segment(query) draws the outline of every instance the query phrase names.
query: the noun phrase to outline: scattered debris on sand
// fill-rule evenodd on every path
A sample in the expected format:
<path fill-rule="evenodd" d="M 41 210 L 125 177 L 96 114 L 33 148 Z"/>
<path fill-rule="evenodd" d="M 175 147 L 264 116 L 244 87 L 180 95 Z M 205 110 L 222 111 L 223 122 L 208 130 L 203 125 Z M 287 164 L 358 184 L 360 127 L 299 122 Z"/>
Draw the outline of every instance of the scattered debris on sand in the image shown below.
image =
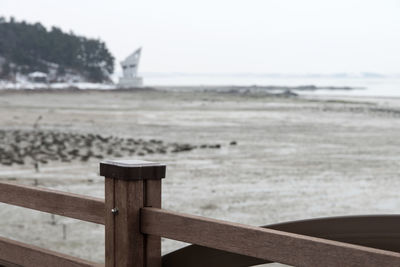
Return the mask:
<path fill-rule="evenodd" d="M 53 161 L 69 162 L 74 161 L 80 161 L 85 162 L 93 158 L 100 159 L 107 157 L 119 157 L 135 155 L 142 156 L 149 154 L 159 154 L 184 152 L 199 148 L 217 149 L 221 147 L 219 144 L 210 144 L 195 145 L 183 143 L 165 143 L 161 140 L 152 139 L 148 140 L 128 138 L 124 138 L 113 136 L 104 136 L 97 134 L 70 133 L 47 130 L 0 130 L 0 164 L 10 166 L 16 164 L 18 165 L 31 164 L 35 166 L 39 163 L 44 164 Z"/>

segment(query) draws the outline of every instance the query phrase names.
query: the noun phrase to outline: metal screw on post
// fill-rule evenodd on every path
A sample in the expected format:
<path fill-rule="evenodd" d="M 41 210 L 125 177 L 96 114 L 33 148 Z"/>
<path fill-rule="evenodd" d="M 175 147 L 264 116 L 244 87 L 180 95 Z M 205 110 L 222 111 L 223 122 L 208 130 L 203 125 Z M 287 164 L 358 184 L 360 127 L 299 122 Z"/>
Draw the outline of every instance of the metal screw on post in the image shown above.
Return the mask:
<path fill-rule="evenodd" d="M 111 209 L 111 211 L 115 216 L 118 212 L 118 208 L 115 208 Z"/>

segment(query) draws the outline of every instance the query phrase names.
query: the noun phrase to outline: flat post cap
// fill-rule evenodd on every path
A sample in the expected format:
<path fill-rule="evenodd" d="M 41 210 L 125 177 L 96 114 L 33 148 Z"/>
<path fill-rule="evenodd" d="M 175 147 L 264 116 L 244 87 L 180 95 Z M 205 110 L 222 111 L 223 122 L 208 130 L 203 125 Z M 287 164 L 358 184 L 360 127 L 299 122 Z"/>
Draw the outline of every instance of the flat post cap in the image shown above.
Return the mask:
<path fill-rule="evenodd" d="M 144 180 L 151 179 L 155 180 L 165 178 L 166 168 L 165 164 L 146 161 L 138 160 L 128 160 L 123 159 L 119 160 L 105 160 L 100 163 L 100 175 L 109 178 L 119 179 L 126 180 Z"/>

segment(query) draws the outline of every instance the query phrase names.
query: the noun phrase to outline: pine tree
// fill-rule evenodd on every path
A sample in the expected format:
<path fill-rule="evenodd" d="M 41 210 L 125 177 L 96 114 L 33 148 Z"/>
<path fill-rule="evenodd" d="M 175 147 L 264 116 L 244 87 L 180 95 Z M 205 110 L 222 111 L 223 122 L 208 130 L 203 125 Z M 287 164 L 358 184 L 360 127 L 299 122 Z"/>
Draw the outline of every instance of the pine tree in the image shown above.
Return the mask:
<path fill-rule="evenodd" d="M 13 63 L 17 66 L 16 71 L 26 73 L 37 71 L 48 72 L 49 63 L 55 63 L 59 65 L 57 72 L 60 75 L 66 74 L 66 70 L 73 70 L 87 77 L 88 80 L 95 82 L 103 82 L 109 80 L 109 76 L 114 70 L 114 58 L 107 48 L 104 42 L 96 39 L 90 39 L 75 35 L 73 32 L 65 33 L 59 28 L 53 26 L 49 32 L 41 23 L 30 24 L 23 21 L 18 23 L 13 17 L 7 22 L 4 18 L 0 17 L 0 56 Z"/>
<path fill-rule="evenodd" d="M 5 62 L 2 67 L 2 70 L 0 74 L 0 77 L 4 79 L 8 79 L 10 76 L 11 70 L 10 66 L 8 62 Z"/>

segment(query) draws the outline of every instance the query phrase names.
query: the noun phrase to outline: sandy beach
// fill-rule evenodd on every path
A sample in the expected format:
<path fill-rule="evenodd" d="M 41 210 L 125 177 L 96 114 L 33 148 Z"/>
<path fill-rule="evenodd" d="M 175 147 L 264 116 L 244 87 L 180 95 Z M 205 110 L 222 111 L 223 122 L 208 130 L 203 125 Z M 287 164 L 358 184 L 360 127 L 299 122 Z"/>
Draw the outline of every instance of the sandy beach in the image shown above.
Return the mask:
<path fill-rule="evenodd" d="M 253 94 L 207 92 L 142 90 L 134 91 L 88 91 L 0 91 L 0 129 L 6 133 L 25 132 L 67 133 L 71 136 L 98 135 L 102 138 L 111 137 L 123 139 L 141 140 L 155 146 L 152 154 L 143 148 L 130 153 L 121 152 L 120 156 L 167 163 L 167 177 L 163 182 L 163 208 L 253 225 L 263 225 L 292 220 L 337 215 L 398 213 L 400 180 L 400 98 L 385 98 L 305 95 L 288 97 Z M 0 204 L 0 235 L 102 263 L 104 255 L 104 227 L 48 214 Z M 58 158 L 39 163 L 36 169 L 30 160 L 22 164 L 0 165 L 0 180 L 46 187 L 98 197 L 104 197 L 103 178 L 98 175 L 98 164 L 101 158 L 89 157 L 85 162 L 78 156 L 67 161 Z M 163 240 L 163 254 L 186 244 Z M 173 152 L 173 143 L 194 146 L 186 151 Z M 164 153 L 151 140 L 161 141 L 166 147 Z M 6 147 L 9 139 L 2 138 L 0 147 Z M 108 155 L 103 148 L 104 158 L 119 156 L 113 153 Z M 120 148 L 125 147 L 128 141 L 122 141 Z"/>

